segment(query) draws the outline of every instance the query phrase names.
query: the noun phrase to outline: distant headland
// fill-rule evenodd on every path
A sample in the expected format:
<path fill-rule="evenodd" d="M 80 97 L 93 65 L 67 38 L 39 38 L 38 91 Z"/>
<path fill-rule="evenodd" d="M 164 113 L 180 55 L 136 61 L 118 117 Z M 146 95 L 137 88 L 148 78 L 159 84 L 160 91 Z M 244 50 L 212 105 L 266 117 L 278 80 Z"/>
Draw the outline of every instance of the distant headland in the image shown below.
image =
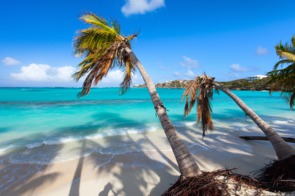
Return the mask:
<path fill-rule="evenodd" d="M 232 90 L 269 90 L 269 83 L 268 85 L 269 78 L 265 77 L 265 78 L 250 80 L 249 78 L 245 79 L 240 79 L 231 81 L 223 82 L 217 82 L 219 83 L 223 85 L 223 86 Z M 169 81 L 158 83 L 156 85 L 157 88 L 183 88 L 192 80 L 172 80 L 174 81 Z M 145 84 L 141 84 L 141 85 L 134 86 L 138 88 L 142 88 L 146 87 Z"/>

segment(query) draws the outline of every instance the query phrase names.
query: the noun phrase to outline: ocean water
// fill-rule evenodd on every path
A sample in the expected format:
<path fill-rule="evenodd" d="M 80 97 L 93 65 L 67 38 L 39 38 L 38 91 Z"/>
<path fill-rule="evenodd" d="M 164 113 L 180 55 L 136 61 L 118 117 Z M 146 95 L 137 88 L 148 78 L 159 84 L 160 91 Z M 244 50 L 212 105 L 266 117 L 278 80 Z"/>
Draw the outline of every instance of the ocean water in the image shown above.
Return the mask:
<path fill-rule="evenodd" d="M 73 159 L 95 153 L 108 156 L 103 164 L 107 163 L 113 155 L 131 152 L 137 152 L 139 148 L 127 142 L 121 141 L 105 144 L 88 143 L 96 139 L 131 134 L 138 134 L 151 131 L 162 131 L 147 90 L 143 88 L 131 88 L 125 95 L 120 95 L 118 88 L 93 88 L 89 95 L 79 99 L 76 95 L 81 89 L 73 88 L 0 88 L 0 162 L 41 164 L 41 165 Z M 233 91 L 237 95 L 266 121 L 275 124 L 283 124 L 294 123 L 294 111 L 289 109 L 288 104 L 281 98 L 279 93 L 273 93 L 271 97 L 267 91 Z M 184 101 L 179 101 L 184 89 L 157 89 L 164 104 L 168 110 L 168 114 L 172 122 L 178 127 L 188 127 L 199 126 L 195 123 L 196 113 L 195 108 L 187 118 L 183 120 Z M 212 101 L 213 117 L 214 121 L 221 122 L 230 127 L 233 122 L 243 122 L 245 118 L 244 114 L 234 102 L 221 92 L 215 95 Z M 81 152 L 78 145 L 85 144 L 86 140 L 88 146 Z"/>

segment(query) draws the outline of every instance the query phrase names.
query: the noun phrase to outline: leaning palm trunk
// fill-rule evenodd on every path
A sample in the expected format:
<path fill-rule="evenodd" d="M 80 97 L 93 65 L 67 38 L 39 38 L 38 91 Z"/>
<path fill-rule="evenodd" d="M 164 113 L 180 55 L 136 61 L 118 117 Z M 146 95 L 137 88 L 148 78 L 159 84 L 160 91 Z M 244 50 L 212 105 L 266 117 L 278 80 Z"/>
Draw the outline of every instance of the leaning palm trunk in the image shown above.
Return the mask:
<path fill-rule="evenodd" d="M 189 152 L 186 146 L 183 142 L 179 137 L 177 133 L 175 128 L 169 119 L 167 114 L 166 109 L 161 101 L 154 85 L 151 79 L 142 65 L 133 52 L 130 48 L 126 47 L 125 50 L 130 56 L 133 63 L 139 70 L 144 80 L 152 100 L 154 107 L 159 118 L 166 135 L 174 153 L 176 159 L 179 166 L 180 172 L 182 176 L 187 177 L 197 176 L 201 172 L 193 157 Z"/>
<path fill-rule="evenodd" d="M 213 83 L 216 88 L 221 90 L 234 100 L 237 104 L 245 113 L 245 114 L 249 116 L 265 134 L 266 136 L 270 141 L 273 146 L 277 156 L 279 160 L 282 160 L 290 157 L 295 154 L 295 150 L 280 137 L 275 131 L 250 108 L 239 98 L 229 90 L 230 89 L 225 88 L 219 84 L 214 82 L 215 83 Z"/>
<path fill-rule="evenodd" d="M 175 129 L 167 116 L 165 108 L 160 100 L 152 81 L 132 51 L 130 41 L 136 37 L 136 34 L 126 37 L 120 35 L 120 27 L 118 23 L 114 22 L 109 24 L 105 19 L 99 17 L 94 14 L 86 14 L 81 17 L 81 20 L 91 25 L 91 27 L 80 31 L 74 42 L 75 52 L 80 55 L 85 55 L 84 60 L 79 65 L 81 69 L 73 75 L 78 81 L 82 76 L 87 75 L 84 81 L 82 90 L 79 96 L 85 95 L 89 93 L 92 84 L 97 85 L 99 81 L 107 75 L 109 71 L 115 67 L 118 67 L 125 71 L 123 81 L 121 84 L 121 93 L 125 93 L 131 84 L 132 74 L 137 66 L 145 81 L 153 102 L 155 108 L 167 137 L 172 148 L 179 166 L 180 172 L 183 177 L 187 177 L 196 176 L 200 171 L 192 156 L 185 145 L 176 133 Z"/>

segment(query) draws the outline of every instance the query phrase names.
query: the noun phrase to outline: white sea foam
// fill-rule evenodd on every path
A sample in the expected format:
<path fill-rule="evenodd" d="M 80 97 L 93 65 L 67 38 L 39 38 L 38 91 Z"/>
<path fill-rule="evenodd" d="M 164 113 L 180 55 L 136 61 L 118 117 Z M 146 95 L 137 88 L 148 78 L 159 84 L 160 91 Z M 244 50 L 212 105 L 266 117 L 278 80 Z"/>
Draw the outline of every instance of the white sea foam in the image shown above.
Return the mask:
<path fill-rule="evenodd" d="M 80 141 L 86 138 L 84 137 L 80 137 L 80 136 L 78 137 L 67 137 L 56 139 L 54 141 L 54 139 L 46 141 L 46 140 L 42 143 L 45 145 L 56 145 L 69 143 L 74 142 Z"/>
<path fill-rule="evenodd" d="M 10 145 L 8 146 L 7 146 L 0 148 L 0 155 L 5 154 L 8 150 L 13 148 L 14 146 L 15 145 Z"/>
<path fill-rule="evenodd" d="M 42 142 L 37 142 L 35 143 L 28 144 L 27 143 L 26 148 L 31 149 L 42 146 L 43 145 L 45 144 Z"/>
<path fill-rule="evenodd" d="M 114 136 L 133 134 L 137 134 L 145 132 L 157 131 L 157 127 L 153 126 L 149 126 L 148 128 L 144 127 L 133 128 L 125 127 L 115 129 L 101 130 L 101 132 L 96 134 L 90 135 L 71 137 L 65 137 L 57 138 L 56 136 L 51 138 L 44 138 L 44 140 L 28 143 L 30 144 L 23 144 L 23 147 L 19 146 L 18 145 L 19 149 L 15 150 L 11 155 L 10 153 L 8 159 L 11 163 L 18 164 L 34 164 L 45 165 L 53 163 L 74 160 L 82 157 L 86 157 L 94 153 L 105 155 L 117 155 L 131 153 L 146 149 L 146 148 L 140 148 L 141 143 L 131 142 L 127 142 L 123 141 L 115 143 L 109 146 L 99 145 L 90 148 L 86 147 L 81 154 L 80 144 L 77 143 L 88 139 L 91 145 L 90 140 Z M 6 151 L 14 146 L 8 146 L 1 149 L 0 153 Z"/>
<path fill-rule="evenodd" d="M 135 128 L 126 127 L 114 129 L 110 129 L 103 131 L 100 133 L 90 135 L 73 137 L 56 138 L 44 140 L 40 142 L 40 141 L 28 144 L 24 146 L 29 149 L 37 148 L 42 146 L 51 145 L 57 145 L 81 141 L 86 139 L 89 140 L 102 138 L 114 136 L 124 135 L 133 134 L 137 134 L 145 132 L 152 132 L 157 130 L 157 127 L 151 126 L 147 128 L 143 127 Z M 0 152 L 1 154 L 1 150 L 0 148 Z"/>
<path fill-rule="evenodd" d="M 278 120 L 274 120 L 273 123 L 274 124 L 282 125 L 286 125 L 290 123 L 287 121 Z"/>
<path fill-rule="evenodd" d="M 190 127 L 196 125 L 196 122 L 194 121 L 190 121 L 186 122 L 177 122 L 173 123 L 175 127 Z"/>

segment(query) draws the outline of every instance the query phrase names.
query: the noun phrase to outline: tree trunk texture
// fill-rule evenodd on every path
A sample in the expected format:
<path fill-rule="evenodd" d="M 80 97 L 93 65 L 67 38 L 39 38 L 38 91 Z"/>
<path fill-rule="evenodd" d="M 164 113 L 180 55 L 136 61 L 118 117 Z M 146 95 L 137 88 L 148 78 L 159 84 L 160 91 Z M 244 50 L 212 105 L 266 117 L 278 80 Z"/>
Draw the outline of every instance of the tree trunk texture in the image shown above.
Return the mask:
<path fill-rule="evenodd" d="M 250 108 L 239 98 L 228 89 L 224 87 L 217 83 L 213 83 L 216 88 L 221 90 L 234 100 L 239 107 L 245 112 L 245 114 L 249 116 L 264 133 L 266 136 L 270 141 L 273 146 L 277 156 L 279 160 L 282 160 L 292 156 L 293 155 L 295 155 L 295 150 L 286 142 L 263 120 Z"/>
<path fill-rule="evenodd" d="M 177 133 L 175 128 L 171 122 L 166 112 L 166 109 L 161 101 L 154 84 L 144 68 L 131 49 L 126 48 L 126 52 L 130 55 L 132 62 L 136 65 L 142 76 L 144 80 L 152 100 L 155 109 L 163 128 L 167 138 L 170 144 L 173 151 L 178 164 L 181 175 L 185 177 L 191 177 L 199 175 L 201 171 L 200 170 L 196 162 L 193 157 L 188 150 L 188 149 L 184 143 L 180 138 Z"/>

